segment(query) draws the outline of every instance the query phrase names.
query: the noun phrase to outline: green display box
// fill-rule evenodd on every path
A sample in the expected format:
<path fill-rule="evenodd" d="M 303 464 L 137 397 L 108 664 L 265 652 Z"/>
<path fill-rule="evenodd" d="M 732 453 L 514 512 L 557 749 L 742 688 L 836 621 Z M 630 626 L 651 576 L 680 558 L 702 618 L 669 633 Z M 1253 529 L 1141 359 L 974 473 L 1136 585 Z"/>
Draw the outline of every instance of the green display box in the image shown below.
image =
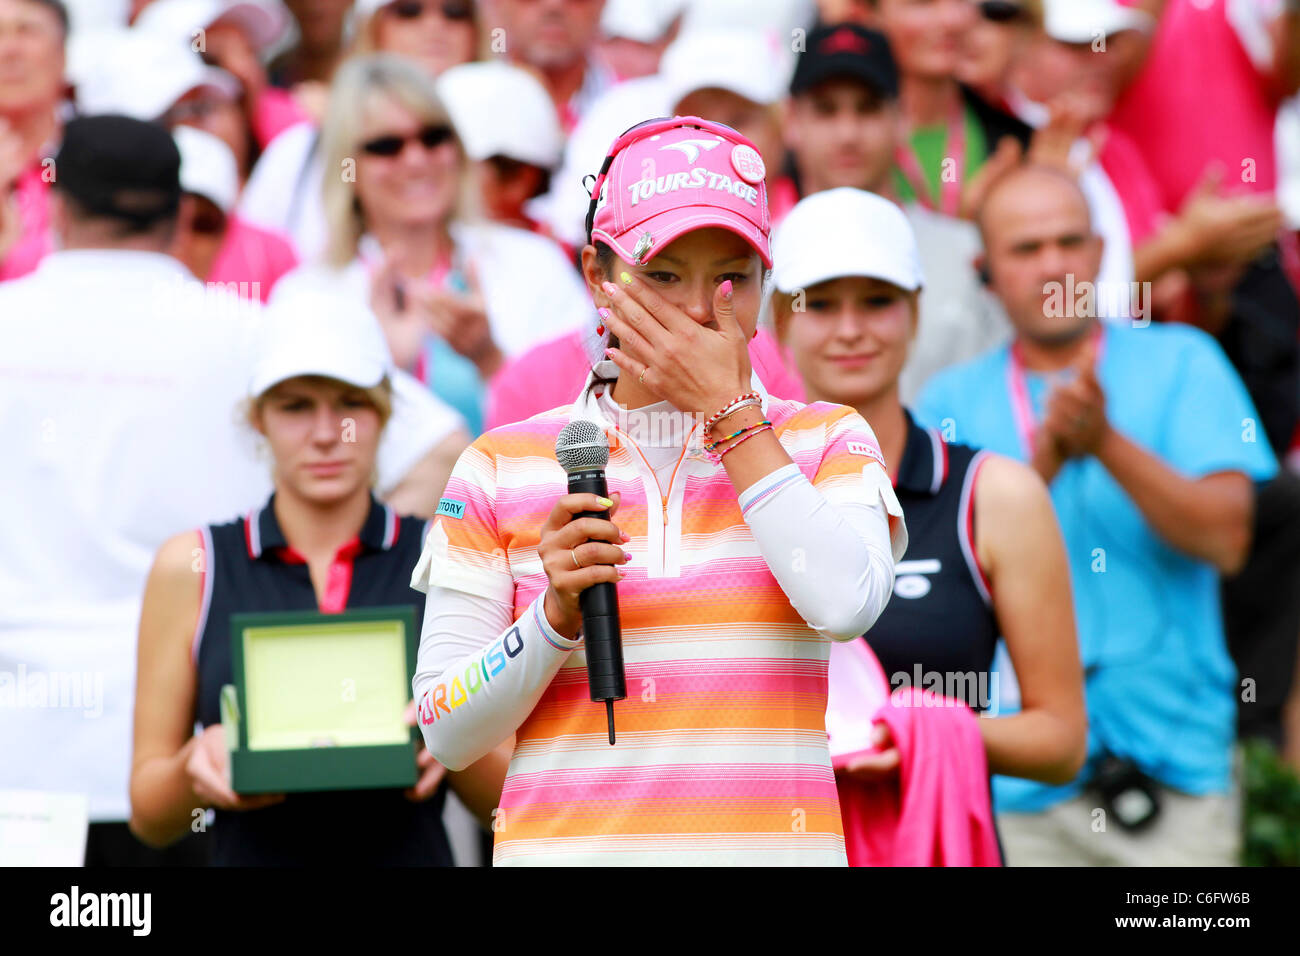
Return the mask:
<path fill-rule="evenodd" d="M 419 733 L 402 719 L 410 700 L 418 644 L 413 607 L 362 608 L 337 614 L 286 612 L 231 615 L 232 668 L 235 684 L 222 687 L 221 716 L 226 735 L 232 790 L 242 794 L 409 787 L 417 781 L 414 743 Z"/>

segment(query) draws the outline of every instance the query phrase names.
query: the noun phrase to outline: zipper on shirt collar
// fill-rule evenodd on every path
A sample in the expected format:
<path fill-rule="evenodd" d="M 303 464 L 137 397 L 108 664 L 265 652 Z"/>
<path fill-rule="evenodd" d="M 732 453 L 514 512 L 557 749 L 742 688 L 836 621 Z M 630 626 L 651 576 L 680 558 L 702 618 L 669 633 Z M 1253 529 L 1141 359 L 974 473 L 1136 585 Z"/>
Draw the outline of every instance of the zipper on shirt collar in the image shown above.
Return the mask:
<path fill-rule="evenodd" d="M 650 577 L 666 577 L 670 520 L 670 501 L 676 482 L 676 477 L 683 463 L 695 448 L 695 439 L 700 424 L 695 424 L 688 436 L 678 460 L 671 473 L 667 490 L 660 485 L 657 474 L 634 439 L 613 424 L 605 422 L 605 433 L 610 442 L 611 451 L 626 447 L 634 450 L 642 465 L 643 484 L 649 479 L 658 493 L 661 507 L 661 546 L 658 567 L 647 567 Z"/>
<path fill-rule="evenodd" d="M 657 475 L 634 440 L 608 419 L 600 407 L 593 389 L 596 374 L 594 368 L 570 410 L 570 421 L 580 419 L 592 422 L 601 427 L 609 443 L 611 453 L 630 445 L 642 462 L 643 482 L 646 472 L 659 494 L 662 532 L 659 565 L 647 568 L 650 577 L 663 577 L 667 575 L 668 559 L 668 529 L 670 525 L 670 502 L 677 484 L 676 477 L 683 463 L 690 454 L 704 452 L 698 421 L 688 435 L 682 454 L 674 468 L 666 490 L 660 487 Z M 756 373 L 752 371 L 751 379 L 754 389 L 760 394 L 762 411 L 767 414 L 771 397 Z M 649 497 L 649 486 L 646 486 L 647 501 Z"/>

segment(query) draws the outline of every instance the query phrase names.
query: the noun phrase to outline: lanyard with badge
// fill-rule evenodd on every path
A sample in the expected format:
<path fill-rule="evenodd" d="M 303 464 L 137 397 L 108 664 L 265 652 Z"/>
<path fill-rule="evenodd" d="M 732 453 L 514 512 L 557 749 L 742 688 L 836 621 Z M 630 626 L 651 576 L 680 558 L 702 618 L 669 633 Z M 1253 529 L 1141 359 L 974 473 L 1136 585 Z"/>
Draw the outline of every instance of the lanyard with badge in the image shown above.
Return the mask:
<path fill-rule="evenodd" d="M 1023 360 L 1019 343 L 1012 343 L 1007 369 L 1008 388 L 1012 409 L 1013 418 L 1022 451 L 1026 462 L 1032 461 L 1035 450 L 1035 440 L 1038 424 L 1029 396 Z M 1096 341 L 1096 363 L 1101 363 L 1105 343 L 1104 326 L 1099 322 L 1092 334 Z"/>
<path fill-rule="evenodd" d="M 940 174 L 941 198 L 939 212 L 954 218 L 959 218 L 961 193 L 966 160 L 966 128 L 964 108 L 960 97 L 956 97 L 949 117 L 945 148 L 949 155 L 945 160 L 952 159 L 955 163 L 955 176 L 950 180 L 944 179 L 942 169 Z M 913 145 L 908 141 L 901 143 L 896 153 L 896 163 L 919 203 L 931 211 L 936 209 L 926 176 Z"/>
<path fill-rule="evenodd" d="M 1141 769 L 1134 760 L 1113 754 L 1103 743 L 1102 755 L 1087 770 L 1086 789 L 1099 799 L 1107 813 L 1122 829 L 1133 832 L 1144 830 L 1156 822 L 1161 808 L 1161 785 Z M 1037 422 L 1029 396 L 1023 360 L 1018 344 L 1012 344 L 1008 366 L 1008 385 L 1014 421 L 1022 449 L 1028 461 L 1033 457 Z M 1105 326 L 1099 323 L 1093 333 L 1096 340 L 1096 361 L 1101 362 L 1105 341 Z M 1095 674 L 1104 655 L 1098 650 L 1095 655 L 1095 662 L 1086 668 L 1088 675 Z M 1087 500 L 1082 487 L 1076 484 L 1075 505 Z M 1080 471 L 1076 482 L 1084 480 Z"/>

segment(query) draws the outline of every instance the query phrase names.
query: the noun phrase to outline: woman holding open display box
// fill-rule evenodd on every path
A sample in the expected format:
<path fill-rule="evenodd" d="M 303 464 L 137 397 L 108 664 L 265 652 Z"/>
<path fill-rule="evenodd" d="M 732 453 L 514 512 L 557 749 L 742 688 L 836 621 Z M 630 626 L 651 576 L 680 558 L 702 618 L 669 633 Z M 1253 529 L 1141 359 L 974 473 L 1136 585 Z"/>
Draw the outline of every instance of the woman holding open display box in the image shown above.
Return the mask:
<path fill-rule="evenodd" d="M 160 548 L 146 588 L 140 628 L 130 828 L 145 843 L 162 846 L 201 826 L 205 809 L 216 808 L 212 862 L 225 865 L 298 865 L 348 862 L 384 865 L 452 865 L 451 852 L 440 816 L 448 780 L 472 811 L 487 820 L 500 794 L 506 757 L 490 749 L 472 766 L 452 775 L 419 745 L 413 788 L 332 789 L 284 794 L 238 794 L 231 787 L 226 732 L 222 724 L 222 688 L 233 683 L 232 652 L 232 615 L 265 612 L 336 613 L 364 608 L 410 609 L 422 616 L 425 599 L 406 584 L 427 530 L 422 519 L 401 517 L 375 499 L 371 490 L 380 435 L 392 409 L 391 358 L 374 314 L 344 298 L 304 292 L 270 307 L 251 391 L 248 420 L 269 446 L 274 468 L 274 494 L 263 507 L 234 522 L 176 536 Z M 289 660 L 295 679 L 278 678 L 257 699 L 292 700 L 303 714 L 352 713 L 385 713 L 397 746 L 408 745 L 415 709 L 401 685 L 390 701 L 374 693 L 364 654 L 356 682 L 330 671 L 323 643 L 306 648 L 312 660 Z M 311 738 L 299 748 L 354 742 L 344 734 L 325 740 L 310 716 L 290 728 Z M 308 751 L 305 789 L 313 784 L 309 764 L 322 760 Z M 357 660 L 356 648 L 345 644 L 346 661 Z M 353 710 L 335 706 L 334 693 Z"/>

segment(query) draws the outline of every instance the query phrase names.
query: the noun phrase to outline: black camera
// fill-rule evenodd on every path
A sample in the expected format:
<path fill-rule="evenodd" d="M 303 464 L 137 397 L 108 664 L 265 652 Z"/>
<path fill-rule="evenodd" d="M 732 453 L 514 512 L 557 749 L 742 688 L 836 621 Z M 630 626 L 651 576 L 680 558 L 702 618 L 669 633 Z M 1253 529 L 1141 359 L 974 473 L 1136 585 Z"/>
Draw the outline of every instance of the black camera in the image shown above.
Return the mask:
<path fill-rule="evenodd" d="M 1160 813 L 1160 784 L 1140 770 L 1136 763 L 1129 759 L 1107 754 L 1102 759 L 1087 787 L 1099 795 L 1108 817 L 1113 819 L 1126 831 L 1140 831 L 1152 825 Z"/>

